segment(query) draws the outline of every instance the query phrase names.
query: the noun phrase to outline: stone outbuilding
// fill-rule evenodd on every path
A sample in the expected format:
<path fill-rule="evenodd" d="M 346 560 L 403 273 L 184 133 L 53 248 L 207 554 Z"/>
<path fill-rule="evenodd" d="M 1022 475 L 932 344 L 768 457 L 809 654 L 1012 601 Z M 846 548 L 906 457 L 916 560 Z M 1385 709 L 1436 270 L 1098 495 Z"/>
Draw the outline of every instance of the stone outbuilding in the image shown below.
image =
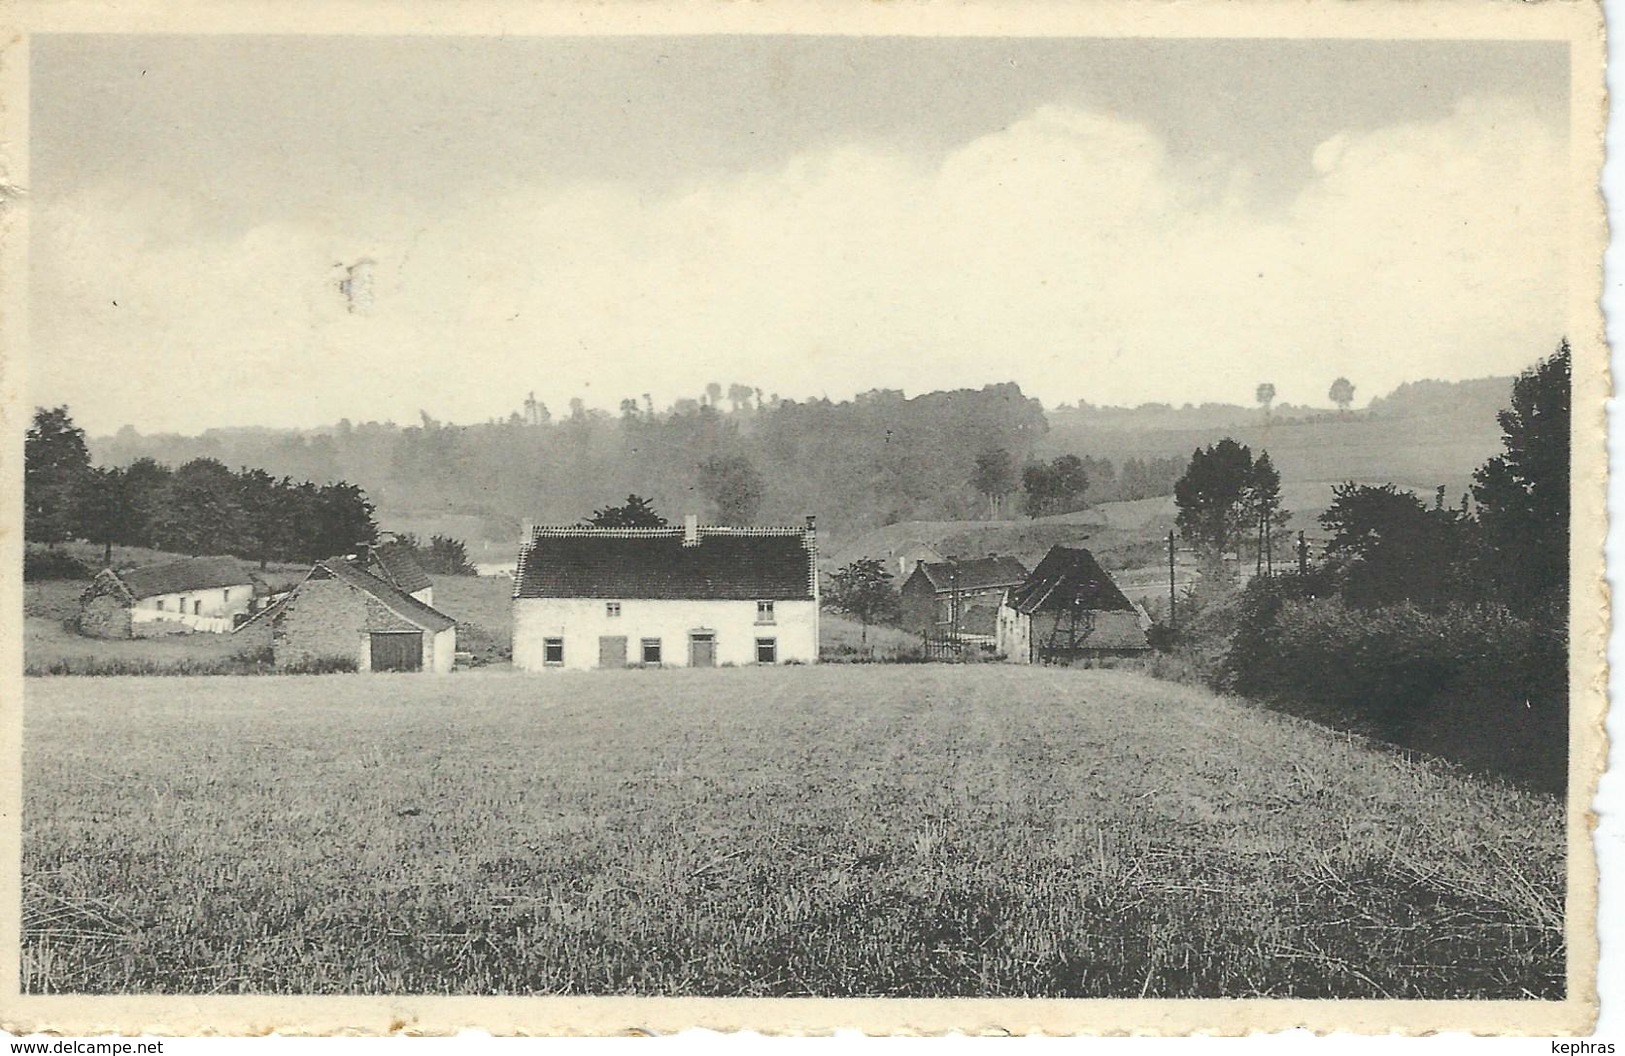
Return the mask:
<path fill-rule="evenodd" d="M 114 638 L 150 637 L 189 632 L 226 633 L 250 613 L 257 594 L 263 593 L 263 586 L 243 562 L 231 557 L 197 557 L 120 571 L 109 568 L 99 572 L 81 596 L 77 625 L 80 633 L 93 637 Z"/>
<path fill-rule="evenodd" d="M 275 666 L 282 669 L 354 664 L 358 671 L 451 672 L 455 662 L 457 621 L 367 571 L 356 558 L 335 558 L 316 563 L 308 574 L 282 599 L 243 625 L 237 633 L 268 642 Z"/>

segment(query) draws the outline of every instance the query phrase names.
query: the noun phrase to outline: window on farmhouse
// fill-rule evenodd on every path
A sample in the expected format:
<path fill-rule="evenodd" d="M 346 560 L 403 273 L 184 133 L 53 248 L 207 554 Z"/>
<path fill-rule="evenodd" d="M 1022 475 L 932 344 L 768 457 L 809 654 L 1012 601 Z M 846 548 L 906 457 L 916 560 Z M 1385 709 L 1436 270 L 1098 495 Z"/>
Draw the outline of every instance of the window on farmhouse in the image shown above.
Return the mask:
<path fill-rule="evenodd" d="M 222 590 L 222 602 L 229 605 L 230 599 L 230 593 L 229 589 Z"/>
<path fill-rule="evenodd" d="M 757 617 L 756 622 L 760 624 L 770 624 L 775 622 L 775 603 L 771 600 L 758 600 L 757 605 Z"/>
<path fill-rule="evenodd" d="M 193 600 L 193 615 L 201 615 L 201 600 Z"/>
<path fill-rule="evenodd" d="M 543 659 L 545 664 L 562 664 L 564 660 L 564 642 L 562 638 L 545 638 L 544 642 Z"/>
<path fill-rule="evenodd" d="M 158 599 L 156 602 L 156 611 L 165 611 L 165 607 L 166 603 L 163 599 Z"/>
<path fill-rule="evenodd" d="M 606 602 L 606 616 L 613 618 L 621 616 L 621 603 L 617 601 Z"/>
<path fill-rule="evenodd" d="M 764 664 L 771 664 L 776 663 L 776 638 L 756 638 L 756 662 Z"/>
<path fill-rule="evenodd" d="M 662 661 L 661 640 L 657 638 L 647 638 L 642 640 L 641 646 L 642 664 L 660 664 Z"/>

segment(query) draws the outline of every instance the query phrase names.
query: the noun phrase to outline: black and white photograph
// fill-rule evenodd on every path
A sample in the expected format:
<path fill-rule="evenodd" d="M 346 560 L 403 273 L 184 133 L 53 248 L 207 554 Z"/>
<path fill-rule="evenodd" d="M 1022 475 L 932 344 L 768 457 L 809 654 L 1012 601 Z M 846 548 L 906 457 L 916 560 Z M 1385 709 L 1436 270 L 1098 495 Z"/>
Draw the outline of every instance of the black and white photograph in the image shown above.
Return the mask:
<path fill-rule="evenodd" d="M 647 1026 L 885 1030 L 896 998 L 919 1032 L 1019 1021 L 1050 1031 L 1327 1028 L 1587 1034 L 1597 1014 L 1596 870 L 1586 815 L 1602 769 L 1604 406 L 1601 11 L 1586 5 L 1375 5 L 1363 12 L 1239 5 L 980 8 L 933 25 L 930 4 L 803 19 L 770 4 L 707 23 L 651 8 L 563 6 L 532 21 L 217 24 L 45 17 L 0 62 L 15 87 L 5 200 L 6 326 L 8 728 L 20 775 L 8 836 L 19 916 L 8 1029 L 271 1028 L 609 1033 Z"/>

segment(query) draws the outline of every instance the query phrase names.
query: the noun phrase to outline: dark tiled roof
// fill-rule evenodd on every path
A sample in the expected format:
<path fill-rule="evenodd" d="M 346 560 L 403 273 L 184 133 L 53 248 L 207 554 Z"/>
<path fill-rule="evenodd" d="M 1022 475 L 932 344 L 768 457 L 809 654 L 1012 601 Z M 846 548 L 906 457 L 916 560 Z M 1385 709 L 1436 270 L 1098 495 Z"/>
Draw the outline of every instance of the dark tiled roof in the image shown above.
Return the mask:
<path fill-rule="evenodd" d="M 752 529 L 700 528 L 697 545 L 684 544 L 684 528 L 670 529 L 539 528 L 521 552 L 514 598 L 557 598 L 783 600 L 813 599 L 817 550 L 809 534 L 801 529 Z"/>
<path fill-rule="evenodd" d="M 1036 612 L 1064 612 L 1076 605 L 1095 611 L 1133 611 L 1133 607 L 1087 549 L 1053 546 L 1036 568 L 1010 595 L 1009 604 L 1018 611 L 1029 614 Z"/>
<path fill-rule="evenodd" d="M 403 591 L 410 594 L 433 586 L 429 578 L 407 547 L 397 542 L 381 544 L 369 548 L 367 571 Z"/>
<path fill-rule="evenodd" d="M 1027 569 L 1016 559 L 1009 557 L 987 557 L 952 562 L 921 562 L 918 567 L 937 592 L 980 590 L 996 587 L 1012 587 L 1022 582 L 1028 574 Z M 957 569 L 957 582 L 954 574 Z"/>
<path fill-rule="evenodd" d="M 231 557 L 200 557 L 137 568 L 115 574 L 133 596 L 138 599 L 173 593 L 251 584 L 255 579 L 243 563 Z"/>
<path fill-rule="evenodd" d="M 425 629 L 438 632 L 455 626 L 456 621 L 445 614 L 421 602 L 357 566 L 355 562 L 341 557 L 318 563 L 312 571 L 313 577 L 323 570 L 364 592 L 398 616 Z"/>

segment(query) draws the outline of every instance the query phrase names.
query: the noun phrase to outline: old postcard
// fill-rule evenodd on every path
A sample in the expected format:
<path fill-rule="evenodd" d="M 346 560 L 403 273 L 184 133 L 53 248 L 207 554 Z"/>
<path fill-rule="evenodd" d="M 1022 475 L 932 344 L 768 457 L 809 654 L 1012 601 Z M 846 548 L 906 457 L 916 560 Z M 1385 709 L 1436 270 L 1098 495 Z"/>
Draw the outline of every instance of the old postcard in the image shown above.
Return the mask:
<path fill-rule="evenodd" d="M 1591 3 L 1243 3 L 181 6 L 15 5 L 0 62 L 4 106 L 3 631 L 5 800 L 2 1024 L 12 1032 L 600 1034 L 704 1028 L 782 1033 L 1239 1033 L 1287 1029 L 1583 1035 L 1597 1017 L 1597 876 L 1589 813 L 1604 759 L 1604 399 L 1601 10 Z"/>

